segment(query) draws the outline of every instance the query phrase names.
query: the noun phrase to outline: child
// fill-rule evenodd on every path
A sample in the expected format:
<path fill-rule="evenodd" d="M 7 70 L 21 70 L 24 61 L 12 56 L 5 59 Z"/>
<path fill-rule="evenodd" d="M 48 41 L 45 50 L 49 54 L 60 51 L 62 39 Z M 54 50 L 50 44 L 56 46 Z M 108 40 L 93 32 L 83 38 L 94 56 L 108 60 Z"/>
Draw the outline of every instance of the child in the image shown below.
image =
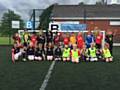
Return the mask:
<path fill-rule="evenodd" d="M 63 61 L 70 61 L 70 49 L 67 44 L 66 46 L 65 44 L 65 49 L 64 47 L 62 58 L 63 56 Z"/>
<path fill-rule="evenodd" d="M 74 33 L 72 33 L 70 37 L 70 44 L 72 50 L 74 44 L 76 44 L 76 37 Z"/>
<path fill-rule="evenodd" d="M 79 32 L 77 38 L 77 45 L 79 49 L 82 49 L 84 45 L 84 40 L 82 36 L 82 34 L 83 33 Z"/>
<path fill-rule="evenodd" d="M 61 45 L 57 45 L 57 48 L 55 50 L 55 55 L 54 53 L 55 57 L 55 60 L 62 60 L 62 56 L 61 58 L 62 54 L 62 52 L 60 46 Z"/>
<path fill-rule="evenodd" d="M 73 44 L 73 50 L 71 50 L 71 58 L 73 63 L 79 63 L 79 60 L 80 52 L 77 48 L 77 45 L 75 44 Z"/>
<path fill-rule="evenodd" d="M 51 60 L 49 61 L 53 60 L 53 49 L 54 49 L 51 42 L 49 42 L 47 47 L 46 50 L 47 48 L 46 52 L 47 60 Z"/>
<path fill-rule="evenodd" d="M 109 49 L 112 56 L 113 44 L 113 35 L 114 35 L 112 31 L 108 31 L 105 39 L 106 43 L 110 44 L 109 45 Z"/>
<path fill-rule="evenodd" d="M 92 42 L 93 44 L 94 42 L 94 38 L 92 34 L 90 33 L 92 32 L 88 32 L 87 36 L 85 42 L 86 40 L 86 44 L 87 48 L 90 48 Z"/>
<path fill-rule="evenodd" d="M 34 59 L 34 53 L 35 51 L 32 43 L 30 43 L 29 47 L 27 49 L 27 54 L 28 60 L 33 61 Z"/>
<path fill-rule="evenodd" d="M 17 61 L 22 54 L 21 50 L 20 52 L 20 47 L 18 47 L 17 43 L 15 43 L 12 49 L 12 60 L 14 63 L 16 59 Z"/>
<path fill-rule="evenodd" d="M 99 30 L 98 33 L 96 36 L 95 43 L 96 43 L 96 47 L 97 49 L 101 49 L 103 36 Z"/>
<path fill-rule="evenodd" d="M 31 43 L 33 47 L 35 47 L 37 43 L 37 37 L 35 33 L 36 32 L 33 32 L 30 38 L 30 43 Z"/>
<path fill-rule="evenodd" d="M 81 59 L 85 61 L 89 61 L 88 50 L 86 47 L 86 45 L 84 44 L 82 49 L 81 50 Z"/>
<path fill-rule="evenodd" d="M 64 40 L 64 45 L 69 45 L 69 36 L 65 34 L 64 38 L 63 42 Z"/>
<path fill-rule="evenodd" d="M 112 62 L 113 60 L 112 56 L 109 49 L 109 44 L 106 43 L 103 49 L 103 55 L 106 62 Z"/>
<path fill-rule="evenodd" d="M 38 44 L 38 46 L 36 46 L 35 51 L 35 60 L 36 60 L 40 61 L 44 59 L 44 49 L 42 48 L 42 44 Z"/>
<path fill-rule="evenodd" d="M 22 51 L 22 57 L 23 59 L 21 60 L 26 61 L 27 53 L 27 46 L 25 46 L 27 45 L 23 46 Z"/>
<path fill-rule="evenodd" d="M 91 61 L 98 61 L 96 53 L 97 51 L 94 43 L 92 43 L 90 49 L 89 47 L 88 52 L 90 60 Z"/>

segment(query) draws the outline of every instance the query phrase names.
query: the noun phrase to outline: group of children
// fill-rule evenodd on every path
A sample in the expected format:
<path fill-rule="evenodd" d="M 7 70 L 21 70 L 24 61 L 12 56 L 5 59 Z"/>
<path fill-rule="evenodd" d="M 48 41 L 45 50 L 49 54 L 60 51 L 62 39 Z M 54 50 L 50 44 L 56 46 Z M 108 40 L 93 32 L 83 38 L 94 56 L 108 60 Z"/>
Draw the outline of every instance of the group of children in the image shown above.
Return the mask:
<path fill-rule="evenodd" d="M 27 31 L 25 31 L 25 32 L 20 38 L 19 34 L 16 33 L 14 37 L 13 36 L 14 41 L 14 45 L 12 49 L 12 61 L 14 62 L 20 59 L 21 57 L 23 61 L 29 60 L 31 61 L 38 60 L 36 61 L 46 60 L 50 61 L 53 60 L 62 61 L 67 62 L 65 61 L 70 61 L 74 63 L 78 63 L 81 61 L 97 61 L 99 60 L 108 62 L 112 62 L 113 60 L 112 54 L 110 50 L 109 49 L 109 43 L 105 43 L 104 47 L 102 49 L 102 42 L 103 38 L 101 33 L 99 32 L 95 35 L 90 32 L 88 32 L 86 37 L 84 39 L 82 34 L 80 31 L 77 35 L 74 33 L 69 34 L 71 35 L 58 33 L 55 36 L 51 33 L 53 32 L 49 32 L 45 35 L 41 33 L 38 35 L 37 35 L 34 33 L 30 35 L 29 35 Z M 59 39 L 62 37 L 63 37 L 63 39 Z"/>

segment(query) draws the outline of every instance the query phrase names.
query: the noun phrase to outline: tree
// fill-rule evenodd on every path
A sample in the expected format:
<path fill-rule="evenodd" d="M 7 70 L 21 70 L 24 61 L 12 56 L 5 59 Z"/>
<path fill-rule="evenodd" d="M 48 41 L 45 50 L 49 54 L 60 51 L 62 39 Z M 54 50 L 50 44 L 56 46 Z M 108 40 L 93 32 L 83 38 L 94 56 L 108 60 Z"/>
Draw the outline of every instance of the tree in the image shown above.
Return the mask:
<path fill-rule="evenodd" d="M 2 19 L 0 27 L 0 32 L 3 37 L 3 35 L 6 36 L 11 35 L 19 31 L 16 29 L 12 29 L 12 21 L 17 20 L 15 21 L 20 21 L 20 29 L 23 29 L 24 28 L 24 24 L 22 18 L 21 20 L 21 16 L 19 16 L 19 15 L 14 13 L 14 11 L 9 10 L 8 12 L 4 13 Z"/>
<path fill-rule="evenodd" d="M 98 2 L 97 0 L 96 5 L 103 5 L 103 2 L 99 1 Z"/>
<path fill-rule="evenodd" d="M 79 5 L 85 5 L 85 3 L 84 2 L 80 2 Z"/>
<path fill-rule="evenodd" d="M 38 28 L 42 29 L 43 30 L 47 30 L 49 26 L 50 18 L 52 10 L 55 4 L 54 4 L 50 6 L 44 10 L 40 17 L 40 24 Z"/>

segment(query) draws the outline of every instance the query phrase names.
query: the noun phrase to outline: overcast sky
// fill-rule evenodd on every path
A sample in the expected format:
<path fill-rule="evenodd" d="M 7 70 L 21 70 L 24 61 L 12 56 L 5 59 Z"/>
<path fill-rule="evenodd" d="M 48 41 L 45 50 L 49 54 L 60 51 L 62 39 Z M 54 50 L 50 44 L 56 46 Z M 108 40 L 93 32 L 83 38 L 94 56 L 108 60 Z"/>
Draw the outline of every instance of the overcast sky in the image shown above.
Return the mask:
<path fill-rule="evenodd" d="M 43 9 L 54 3 L 63 4 L 77 4 L 81 2 L 83 2 L 87 4 L 94 4 L 97 2 L 95 1 L 99 1 L 101 0 L 0 0 L 0 11 L 4 10 L 5 9 L 9 9 L 13 10 L 17 13 L 21 15 L 22 15 L 23 18 L 29 18 L 29 15 L 27 13 L 30 11 L 27 9 Z M 108 4 L 110 1 L 112 0 L 108 0 Z"/>

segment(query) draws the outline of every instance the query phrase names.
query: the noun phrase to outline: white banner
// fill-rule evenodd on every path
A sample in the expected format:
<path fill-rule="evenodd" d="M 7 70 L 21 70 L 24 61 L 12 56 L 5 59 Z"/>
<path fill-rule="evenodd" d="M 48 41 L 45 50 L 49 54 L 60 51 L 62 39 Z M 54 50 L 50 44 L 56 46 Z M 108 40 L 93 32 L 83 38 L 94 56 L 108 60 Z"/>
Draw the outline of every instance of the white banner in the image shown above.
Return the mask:
<path fill-rule="evenodd" d="M 15 29 L 19 29 L 20 27 L 20 21 L 12 21 L 12 28 Z"/>

